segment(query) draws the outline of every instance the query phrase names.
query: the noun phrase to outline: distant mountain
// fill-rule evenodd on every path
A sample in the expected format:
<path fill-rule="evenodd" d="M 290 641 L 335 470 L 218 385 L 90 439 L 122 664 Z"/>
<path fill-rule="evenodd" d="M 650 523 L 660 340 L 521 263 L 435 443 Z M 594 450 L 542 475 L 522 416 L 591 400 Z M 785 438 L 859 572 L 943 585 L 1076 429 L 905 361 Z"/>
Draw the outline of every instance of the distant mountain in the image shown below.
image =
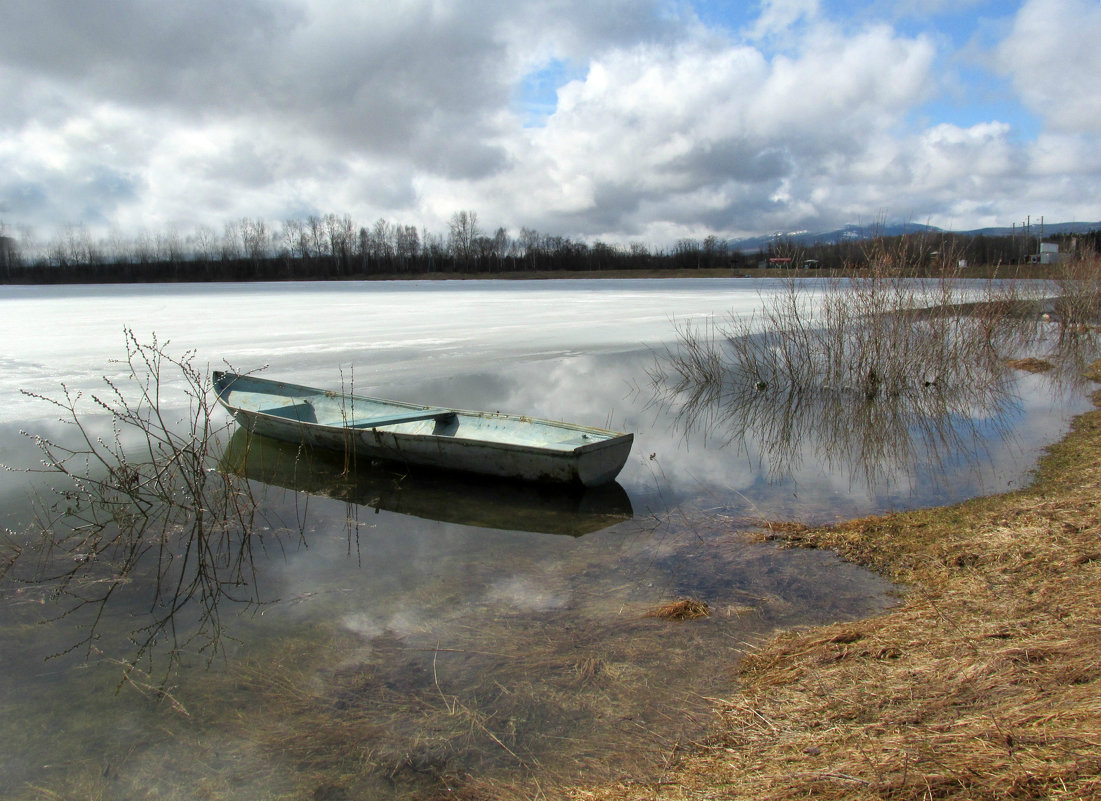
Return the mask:
<path fill-rule="evenodd" d="M 783 232 L 729 241 L 731 249 L 748 253 L 767 249 L 770 244 L 778 241 L 804 246 L 820 244 L 831 244 L 849 241 L 860 241 L 880 236 L 890 237 L 916 233 L 947 233 L 944 229 L 915 223 L 881 224 L 865 226 L 849 225 L 832 231 L 813 233 L 806 231 Z M 1063 223 L 1045 223 L 1042 227 L 1042 235 L 1071 234 L 1101 230 L 1101 222 L 1067 222 Z M 971 236 L 1006 236 L 1023 233 L 1021 225 L 1016 227 L 990 228 L 950 232 Z M 1041 236 L 1041 226 L 1034 222 L 1029 230 L 1033 236 Z"/>
<path fill-rule="evenodd" d="M 1033 221 L 1029 229 L 1032 236 L 1047 236 L 1067 234 L 1082 234 L 1101 229 L 1101 222 L 1080 222 L 1046 223 L 1042 225 L 1037 222 Z M 1006 227 L 988 228 L 958 232 L 965 235 L 1006 236 L 1022 233 L 1023 225 L 1018 225 L 1014 227 Z"/>

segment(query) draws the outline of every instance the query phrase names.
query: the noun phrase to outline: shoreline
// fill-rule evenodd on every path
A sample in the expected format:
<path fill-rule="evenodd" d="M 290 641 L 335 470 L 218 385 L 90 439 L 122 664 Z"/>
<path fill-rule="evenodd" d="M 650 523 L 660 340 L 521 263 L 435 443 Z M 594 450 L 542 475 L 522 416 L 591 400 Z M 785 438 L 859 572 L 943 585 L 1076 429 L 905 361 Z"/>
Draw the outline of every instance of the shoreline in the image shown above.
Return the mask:
<path fill-rule="evenodd" d="M 738 684 L 727 699 L 718 702 L 714 733 L 674 761 L 659 782 L 573 788 L 570 797 L 589 800 L 727 798 L 731 799 L 1014 798 L 1094 798 L 1101 794 L 1101 535 L 1101 389 L 1093 393 L 1094 408 L 1076 417 L 1065 437 L 1045 450 L 1028 487 L 947 506 L 862 518 L 820 528 L 775 523 L 761 536 L 785 547 L 829 548 L 845 559 L 868 567 L 906 587 L 901 605 L 871 619 L 779 633 L 745 655 L 736 668 Z M 1096 361 L 1086 377 L 1098 381 Z"/>
<path fill-rule="evenodd" d="M 44 282 L 0 281 L 0 286 L 69 286 L 207 284 L 235 283 L 372 282 L 399 281 L 484 281 L 488 280 L 517 281 L 652 279 L 761 278 L 778 279 L 860 277 L 869 274 L 866 269 L 831 270 L 827 269 L 813 270 L 793 268 L 755 267 L 717 267 L 713 268 L 678 268 L 583 270 L 543 270 L 487 272 L 439 272 L 358 274 L 336 277 L 267 277 L 247 279 L 227 277 L 197 281 L 175 280 L 167 276 L 156 280 L 119 281 L 101 280 Z M 1021 264 L 1017 265 L 988 265 L 970 266 L 952 272 L 952 277 L 964 279 L 1055 279 L 1060 276 L 1054 265 Z M 920 274 L 915 273 L 912 277 L 941 277 L 943 273 L 931 268 Z"/>

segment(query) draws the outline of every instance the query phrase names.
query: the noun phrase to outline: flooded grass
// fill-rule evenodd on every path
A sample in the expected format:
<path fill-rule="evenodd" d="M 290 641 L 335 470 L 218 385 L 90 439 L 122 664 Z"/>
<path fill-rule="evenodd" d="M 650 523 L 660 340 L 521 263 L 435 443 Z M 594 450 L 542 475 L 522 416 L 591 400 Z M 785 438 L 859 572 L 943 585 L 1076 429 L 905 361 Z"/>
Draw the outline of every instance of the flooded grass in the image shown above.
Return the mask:
<path fill-rule="evenodd" d="M 1101 311 L 1101 256 L 1086 252 L 1052 271 L 1053 281 L 1031 284 L 1016 282 L 963 282 L 951 253 L 940 254 L 940 268 L 928 278 L 927 254 L 912 251 L 904 239 L 892 247 L 873 242 L 868 258 L 870 268 L 862 273 L 812 282 L 789 279 L 784 290 L 762 299 L 758 313 L 700 324 L 684 323 L 678 326 L 679 341 L 651 376 L 657 390 L 694 397 L 713 395 L 731 382 L 786 393 L 837 391 L 853 394 L 868 401 L 925 391 L 932 387 L 954 392 L 961 385 L 998 382 L 1006 359 L 1036 358 L 1035 349 L 1052 348 L 1052 361 L 1074 362 L 1076 377 L 1096 347 Z"/>
<path fill-rule="evenodd" d="M 721 721 L 709 739 L 656 784 L 605 786 L 577 792 L 574 797 L 589 799 L 649 798 L 692 799 L 722 796 L 736 799 L 841 798 L 1094 798 L 1101 792 L 1101 660 L 1101 630 L 1098 626 L 1101 554 L 1097 534 L 1101 527 L 1096 489 L 1101 478 L 1101 410 L 1078 417 L 1070 434 L 1043 458 L 1034 484 L 1025 490 L 948 507 L 867 518 L 823 528 L 792 526 L 777 536 L 793 547 L 828 548 L 889 575 L 910 587 L 902 607 L 865 620 L 778 635 L 744 658 L 739 668 L 740 690 L 720 703 Z"/>
<path fill-rule="evenodd" d="M 681 529 L 666 528 L 659 544 L 623 551 L 629 536 L 620 534 L 614 547 L 583 539 L 558 556 L 553 570 L 530 563 L 473 603 L 450 598 L 432 581 L 395 600 L 408 617 L 388 619 L 371 590 L 333 592 L 320 585 L 314 595 L 270 603 L 257 615 L 226 626 L 226 659 L 200 670 L 201 653 L 182 652 L 170 686 L 100 655 L 84 669 L 70 659 L 63 683 L 28 695 L 26 708 L 11 705 L 12 720 L 57 719 L 69 721 L 46 742 L 26 745 L 33 753 L 57 747 L 67 754 L 63 769 L 31 769 L 21 792 L 9 784 L 6 796 L 36 798 L 47 788 L 63 796 L 137 798 L 142 787 L 155 782 L 162 797 L 210 797 L 443 798 L 491 792 L 496 797 L 558 796 L 581 777 L 638 780 L 659 775 L 684 745 L 702 735 L 712 714 L 707 697 L 730 681 L 727 668 L 745 646 L 779 627 L 807 619 L 808 603 L 819 621 L 891 603 L 882 583 L 865 584 L 854 570 L 844 592 L 822 595 L 814 588 L 841 566 L 825 553 L 777 563 L 775 546 L 754 544 L 708 518 L 685 511 Z M 712 610 L 709 618 L 667 621 L 647 614 L 677 590 L 689 589 Z M 105 725 L 119 734 L 117 747 L 91 734 Z M 438 557 L 464 563 L 460 553 Z M 47 698 L 54 710 L 38 707 Z"/>
<path fill-rule="evenodd" d="M 758 458 L 774 483 L 804 471 L 807 461 L 848 477 L 851 485 L 906 489 L 941 474 L 947 484 L 960 478 L 953 466 L 965 459 L 977 475 L 989 461 L 988 443 L 1009 435 L 1018 401 L 1018 372 L 1043 375 L 1053 396 L 1081 386 L 1099 346 L 1097 285 L 1101 258 L 1085 253 L 1063 267 L 1060 279 L 1044 283 L 965 282 L 953 268 L 950 253 L 937 278 L 916 279 L 927 271 L 901 243 L 891 252 L 873 244 L 872 268 L 863 274 L 814 281 L 790 279 L 784 290 L 763 299 L 757 314 L 678 325 L 679 344 L 659 355 L 649 373 L 652 390 L 687 437 L 698 435 Z"/>

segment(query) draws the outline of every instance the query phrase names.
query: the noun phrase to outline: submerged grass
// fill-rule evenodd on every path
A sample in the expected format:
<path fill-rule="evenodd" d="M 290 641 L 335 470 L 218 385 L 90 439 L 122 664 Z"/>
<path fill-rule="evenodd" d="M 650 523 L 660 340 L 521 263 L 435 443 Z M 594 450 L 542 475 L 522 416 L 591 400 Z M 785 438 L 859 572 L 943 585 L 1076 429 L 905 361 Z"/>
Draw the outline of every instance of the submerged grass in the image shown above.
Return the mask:
<path fill-rule="evenodd" d="M 1034 483 L 1027 489 L 947 507 L 865 518 L 827 527 L 772 525 L 768 536 L 790 547 L 828 548 L 910 586 L 902 607 L 871 619 L 781 634 L 749 653 L 738 666 L 739 692 L 719 704 L 715 733 L 665 775 L 661 784 L 626 784 L 574 790 L 575 799 L 726 799 L 1095 798 L 1101 796 L 1101 438 L 1101 408 L 1078 417 L 1065 439 L 1051 448 L 1038 467 Z"/>
<path fill-rule="evenodd" d="M 791 602 L 742 590 L 714 596 L 708 603 L 687 598 L 668 604 L 669 617 L 692 617 L 707 609 L 715 619 L 689 623 L 647 616 L 654 602 L 649 590 L 626 600 L 620 594 L 553 613 L 496 606 L 476 609 L 446 626 L 416 633 L 374 629 L 352 630 L 335 621 L 328 630 L 288 637 L 268 652 L 252 651 L 201 690 L 206 700 L 182 697 L 195 718 L 210 714 L 233 740 L 235 733 L 283 767 L 298 787 L 298 798 L 561 798 L 580 778 L 622 781 L 661 776 L 687 741 L 705 733 L 711 703 L 699 694 L 708 677 L 724 677 L 736 640 L 758 638 L 775 628 L 772 615 L 783 615 Z M 756 547 L 716 547 L 701 555 L 698 531 L 665 548 L 671 560 L 715 559 L 715 572 L 736 576 L 739 552 L 752 561 L 745 573 L 766 573 L 760 563 L 773 549 Z M 594 570 L 592 553 L 579 556 L 578 570 Z M 630 570 L 617 555 L 607 554 L 617 574 Z M 709 653 L 722 667 L 699 660 Z"/>
<path fill-rule="evenodd" d="M 654 724 L 644 688 L 654 679 L 644 663 L 657 656 L 645 630 L 657 624 L 634 615 L 623 622 L 574 623 L 572 637 L 562 637 L 559 624 L 523 614 L 512 620 L 486 620 L 483 634 L 459 648 L 416 648 L 391 633 L 356 641 L 336 632 L 329 646 L 319 650 L 312 635 L 297 647 L 285 641 L 275 662 L 259 655 L 231 667 L 217 685 L 205 689 L 211 704 L 238 708 L 236 720 L 210 708 L 215 719 L 223 719 L 227 733 L 242 734 L 292 777 L 300 797 L 349 798 L 510 798 L 561 797 L 558 788 L 584 774 L 618 777 L 655 775 L 677 742 L 658 732 L 670 727 Z M 603 731 L 603 747 L 621 754 L 611 766 L 594 759 L 594 746 L 577 728 L 582 720 Z M 639 637 L 612 644 L 611 629 L 634 626 Z M 700 732 L 704 718 L 685 723 L 686 728 Z M 677 673 L 678 659 L 670 659 L 666 670 Z"/>
<path fill-rule="evenodd" d="M 686 623 L 647 617 L 645 612 L 669 593 L 651 589 L 578 598 L 579 607 L 551 612 L 495 604 L 471 607 L 444 625 L 394 631 L 350 624 L 344 616 L 327 614 L 322 597 L 301 608 L 294 599 L 262 609 L 265 617 L 300 608 L 280 623 L 278 636 L 258 639 L 236 626 L 227 661 L 202 672 L 180 671 L 169 697 L 160 698 L 129 683 L 122 690 L 127 707 L 138 710 L 151 734 L 138 744 L 124 736 L 98 760 L 100 738 L 76 731 L 53 740 L 69 756 L 62 770 L 27 769 L 39 786 L 5 798 L 142 798 L 142 788 L 155 786 L 160 797 L 241 798 L 556 798 L 580 777 L 625 780 L 660 775 L 684 742 L 702 735 L 710 718 L 709 702 L 698 694 L 726 674 L 699 657 L 708 653 L 732 661 L 732 640 L 757 638 L 774 629 L 776 618 L 790 619 L 791 598 L 767 596 L 751 583 L 772 548 L 715 546 L 700 554 L 698 530 L 665 542 L 663 552 L 672 560 L 716 560 L 709 568 L 728 576 L 749 573 L 748 589 L 707 595 L 713 619 Z M 577 552 L 577 568 L 563 571 L 555 591 L 563 591 L 580 571 L 608 570 L 623 579 L 622 554 Z M 133 720 L 118 728 L 109 685 L 102 714 L 88 717 L 94 726 L 125 729 Z M 58 715 L 83 717 L 81 703 Z M 437 585 L 423 587 L 425 598 L 439 594 Z M 452 602 L 437 598 L 440 610 Z M 110 678 L 111 665 L 98 666 Z"/>
<path fill-rule="evenodd" d="M 675 620 L 691 620 L 709 616 L 711 612 L 710 606 L 704 601 L 691 598 L 685 598 L 663 604 L 647 612 L 646 616 L 651 617 Z"/>

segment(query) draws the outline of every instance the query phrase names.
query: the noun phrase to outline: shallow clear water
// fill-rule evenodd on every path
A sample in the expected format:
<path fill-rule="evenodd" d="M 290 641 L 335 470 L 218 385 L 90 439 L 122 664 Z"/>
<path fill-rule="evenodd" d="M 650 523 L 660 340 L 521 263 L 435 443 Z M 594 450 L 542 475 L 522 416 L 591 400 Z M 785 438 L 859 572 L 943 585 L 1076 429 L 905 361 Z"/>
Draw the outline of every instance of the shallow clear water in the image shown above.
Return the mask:
<path fill-rule="evenodd" d="M 19 393 L 20 388 L 57 397 L 58 382 L 86 394 L 102 391 L 101 375 L 118 376 L 125 325 L 145 341 L 149 331 L 218 368 L 223 358 L 242 370 L 269 364 L 267 376 L 428 404 L 525 413 L 636 432 L 635 450 L 616 485 L 594 493 L 566 492 L 365 467 L 348 477 L 341 461 L 266 444 L 246 469 L 258 506 L 251 534 L 199 542 L 175 528 L 135 555 L 123 548 L 83 562 L 85 554 L 47 550 L 25 530 L 28 489 L 44 486 L 42 476 L 2 473 L 0 512 L 10 532 L 0 557 L 19 557 L 0 583 L 0 796 L 219 798 L 438 798 L 455 791 L 531 794 L 577 778 L 654 776 L 682 741 L 705 730 L 710 698 L 728 692 L 737 655 L 778 628 L 870 615 L 892 603 L 891 587 L 875 576 L 821 552 L 784 551 L 751 542 L 743 533 L 754 521 L 782 518 L 821 520 L 955 500 L 1023 481 L 1040 447 L 1058 438 L 1082 399 L 1027 376 L 996 404 L 972 407 L 937 434 L 945 452 L 888 441 L 875 465 L 854 455 L 852 431 L 804 424 L 833 407 L 757 408 L 753 426 L 738 428 L 723 408 L 694 416 L 651 390 L 650 376 L 675 338 L 674 321 L 753 311 L 769 283 L 722 280 L 65 288 L 0 288 L 0 336 L 6 344 L 0 391 L 9 409 L 0 429 L 5 464 L 31 465 L 37 452 L 18 429 L 59 434 L 49 406 Z M 688 596 L 708 602 L 712 615 L 687 622 L 647 616 L 656 606 Z M 166 407 L 183 412 L 168 378 Z M 799 443 L 773 435 L 795 427 Z M 128 558 L 126 582 L 111 581 Z M 921 442 L 922 422 L 905 426 Z"/>

